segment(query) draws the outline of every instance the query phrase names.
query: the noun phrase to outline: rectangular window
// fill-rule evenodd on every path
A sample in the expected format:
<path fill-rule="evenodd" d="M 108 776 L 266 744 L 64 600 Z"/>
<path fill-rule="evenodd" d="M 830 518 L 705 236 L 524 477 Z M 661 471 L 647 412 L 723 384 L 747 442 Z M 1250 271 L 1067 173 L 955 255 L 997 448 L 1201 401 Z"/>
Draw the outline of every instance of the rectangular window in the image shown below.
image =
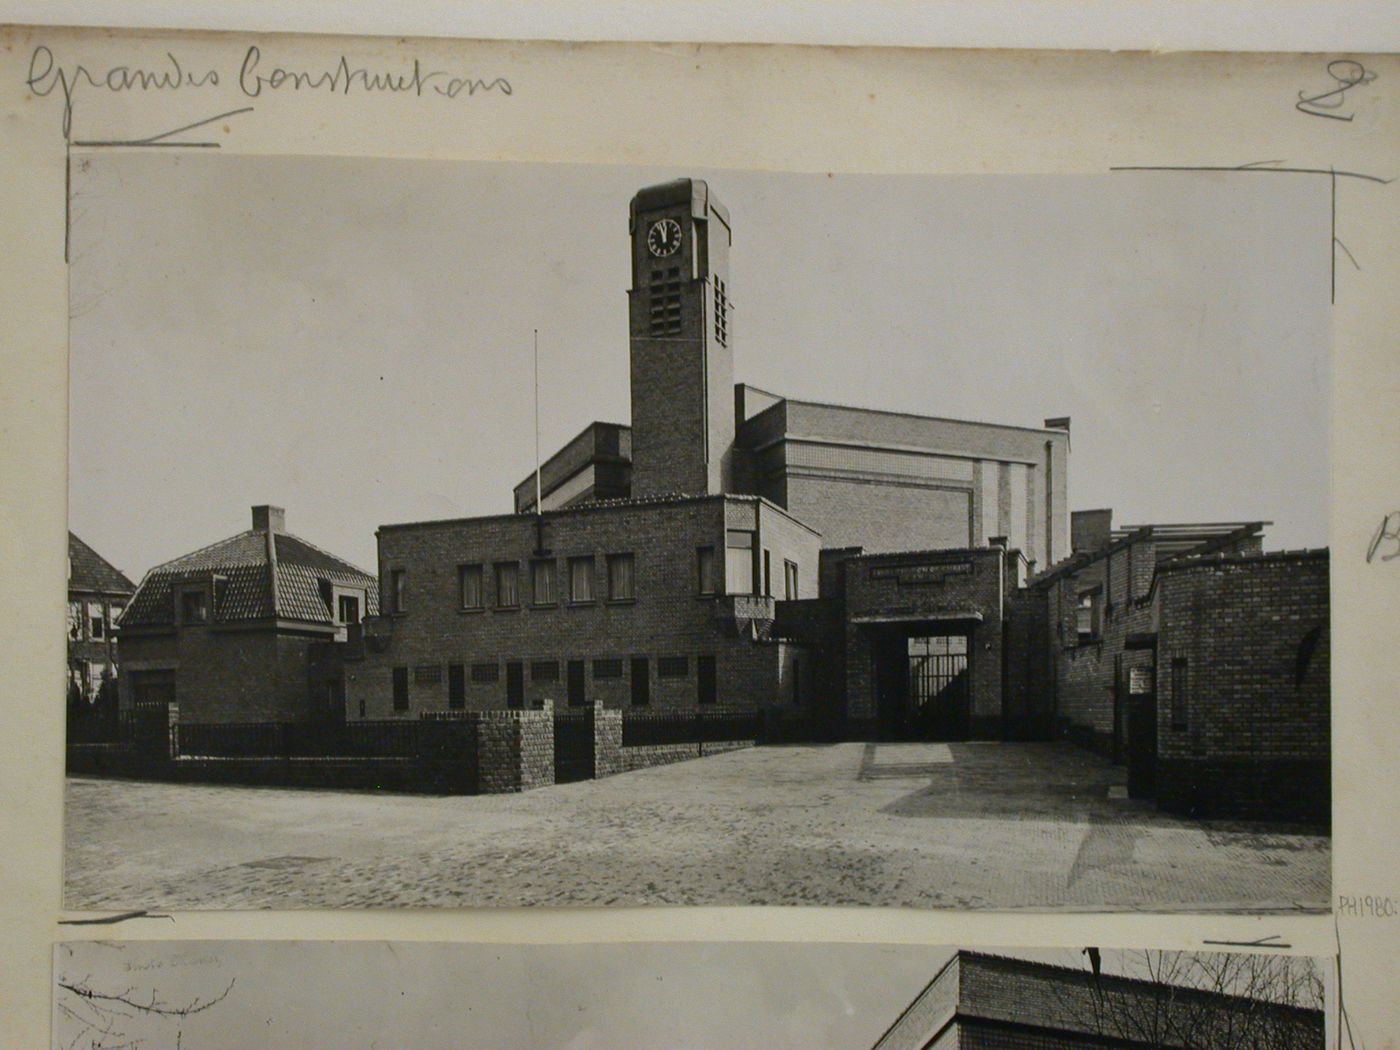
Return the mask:
<path fill-rule="evenodd" d="M 762 568 L 763 581 L 762 592 L 764 596 L 769 597 L 773 596 L 771 565 L 771 551 L 765 548 L 763 551 Z"/>
<path fill-rule="evenodd" d="M 402 569 L 393 569 L 390 573 L 390 609 L 395 614 L 402 614 L 407 611 L 406 600 L 406 571 Z"/>
<path fill-rule="evenodd" d="M 649 295 L 650 317 L 650 335 L 654 337 L 680 334 L 681 328 L 681 283 L 679 267 L 671 267 L 664 270 L 651 270 L 650 275 Z"/>
<path fill-rule="evenodd" d="M 409 707 L 408 684 L 408 668 L 405 666 L 393 667 L 392 673 L 393 707 L 394 711 L 407 711 Z"/>
<path fill-rule="evenodd" d="M 1082 644 L 1098 641 L 1101 635 L 1102 597 L 1102 588 L 1096 588 L 1079 594 L 1076 618 L 1077 641 Z"/>
<path fill-rule="evenodd" d="M 714 655 L 699 655 L 697 659 L 696 671 L 697 675 L 697 703 L 702 704 L 714 704 L 717 699 L 716 670 L 716 663 Z"/>
<path fill-rule="evenodd" d="M 1180 732 L 1189 728 L 1189 693 L 1188 660 L 1183 657 L 1174 657 L 1171 663 L 1171 728 Z"/>
<path fill-rule="evenodd" d="M 784 560 L 784 595 L 787 600 L 798 600 L 799 592 L 798 565 L 793 561 Z"/>
<path fill-rule="evenodd" d="M 632 706 L 647 706 L 650 700 L 649 677 L 649 663 L 647 657 L 632 657 L 630 671 L 631 700 Z"/>
<path fill-rule="evenodd" d="M 750 595 L 755 593 L 756 575 L 756 564 L 755 533 L 750 530 L 737 530 L 731 529 L 726 532 L 726 555 L 725 560 L 726 594 Z"/>
<path fill-rule="evenodd" d="M 558 682 L 560 675 L 559 661 L 554 660 L 536 661 L 531 663 L 530 668 L 531 680 L 536 683 L 554 683 Z"/>
<path fill-rule="evenodd" d="M 634 572 L 634 555 L 630 553 L 612 554 L 607 557 L 608 583 L 608 598 L 612 601 L 630 601 L 635 599 Z"/>
<path fill-rule="evenodd" d="M 586 706 L 585 665 L 584 660 L 569 660 L 567 666 L 567 674 L 566 693 L 568 706 L 573 707 Z"/>
<path fill-rule="evenodd" d="M 506 663 L 506 693 L 507 707 L 511 709 L 524 709 L 524 664 L 515 660 Z"/>
<path fill-rule="evenodd" d="M 493 683 L 499 682 L 499 664 L 492 662 L 479 662 L 471 665 L 471 682 L 480 684 Z"/>
<path fill-rule="evenodd" d="M 570 602 L 577 604 L 590 603 L 594 600 L 594 558 L 589 556 L 569 558 Z"/>
<path fill-rule="evenodd" d="M 359 606 L 359 597 L 355 595 L 339 595 L 337 602 L 337 622 L 347 625 L 360 623 Z"/>
<path fill-rule="evenodd" d="M 593 660 L 593 678 L 598 679 L 620 679 L 623 675 L 623 663 L 621 659 L 613 658 L 601 658 Z"/>
<path fill-rule="evenodd" d="M 684 656 L 668 656 L 657 659 L 657 672 L 658 678 L 674 679 L 688 677 L 688 657 Z"/>
<path fill-rule="evenodd" d="M 207 593 L 202 589 L 182 591 L 180 595 L 180 604 L 181 622 L 187 624 L 198 624 L 208 622 L 208 608 Z"/>
<path fill-rule="evenodd" d="M 459 567 L 459 580 L 460 604 L 462 609 L 480 609 L 484 607 L 483 568 L 481 564 L 465 564 Z"/>
<path fill-rule="evenodd" d="M 556 564 L 553 559 L 536 560 L 531 563 L 532 604 L 539 606 L 555 605 L 557 601 L 556 588 Z"/>
<path fill-rule="evenodd" d="M 442 673 L 441 664 L 421 664 L 414 667 L 413 681 L 417 685 L 433 685 L 440 684 Z"/>
<path fill-rule="evenodd" d="M 90 637 L 94 640 L 102 640 L 105 636 L 105 616 L 102 602 L 89 602 L 88 611 L 90 626 Z"/>
<path fill-rule="evenodd" d="M 698 594 L 703 595 L 712 595 L 716 592 L 715 573 L 715 549 L 710 546 L 697 547 Z"/>
<path fill-rule="evenodd" d="M 465 670 L 464 665 L 458 663 L 448 664 L 448 689 L 449 709 L 463 709 L 465 705 Z"/>
<path fill-rule="evenodd" d="M 502 608 L 514 608 L 519 606 L 519 564 L 515 562 L 500 562 L 495 565 L 496 599 L 496 606 Z"/>
<path fill-rule="evenodd" d="M 82 602 L 68 602 L 68 636 L 70 640 L 77 641 L 82 639 L 84 614 L 84 607 Z"/>

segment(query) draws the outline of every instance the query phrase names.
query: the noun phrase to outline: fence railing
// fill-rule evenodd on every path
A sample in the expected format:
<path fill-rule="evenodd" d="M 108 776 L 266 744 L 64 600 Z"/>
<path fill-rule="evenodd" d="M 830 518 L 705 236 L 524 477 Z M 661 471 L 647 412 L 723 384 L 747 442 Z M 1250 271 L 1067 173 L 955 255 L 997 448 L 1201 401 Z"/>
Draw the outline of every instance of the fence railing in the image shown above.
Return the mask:
<path fill-rule="evenodd" d="M 476 724 L 468 721 L 389 720 L 340 723 L 181 723 L 178 728 L 178 750 L 181 755 L 195 757 L 327 757 L 414 758 L 447 757 L 475 743 Z"/>
<path fill-rule="evenodd" d="M 761 728 L 761 717 L 755 713 L 693 711 L 685 712 L 636 712 L 628 710 L 623 713 L 622 747 L 713 743 L 733 741 L 758 740 Z"/>

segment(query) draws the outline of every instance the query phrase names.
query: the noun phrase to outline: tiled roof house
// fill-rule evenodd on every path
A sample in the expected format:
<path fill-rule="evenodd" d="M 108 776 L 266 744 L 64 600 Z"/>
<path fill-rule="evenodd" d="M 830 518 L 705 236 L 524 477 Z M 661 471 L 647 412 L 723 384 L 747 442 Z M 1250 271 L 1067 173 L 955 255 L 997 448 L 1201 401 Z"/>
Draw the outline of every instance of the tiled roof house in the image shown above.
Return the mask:
<path fill-rule="evenodd" d="M 68 629 L 69 697 L 90 703 L 95 702 L 103 682 L 115 678 L 117 659 L 113 625 L 136 589 L 131 580 L 70 531 L 68 562 Z"/>
<path fill-rule="evenodd" d="M 342 640 L 379 607 L 376 577 L 286 531 L 282 508 L 259 506 L 252 509 L 252 528 L 157 566 L 146 574 L 120 623 L 120 637 L 127 663 L 123 707 L 177 703 L 181 722 L 296 721 L 325 715 L 321 697 L 308 697 L 307 649 L 313 642 Z"/>

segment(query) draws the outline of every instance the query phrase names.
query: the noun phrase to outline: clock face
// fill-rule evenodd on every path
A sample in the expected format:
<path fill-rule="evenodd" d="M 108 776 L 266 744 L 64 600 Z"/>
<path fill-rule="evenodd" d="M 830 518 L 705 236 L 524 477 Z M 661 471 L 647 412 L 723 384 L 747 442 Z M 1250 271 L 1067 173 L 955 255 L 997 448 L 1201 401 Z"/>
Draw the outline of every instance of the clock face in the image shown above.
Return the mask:
<path fill-rule="evenodd" d="M 652 224 L 647 235 L 647 245 L 653 256 L 664 257 L 672 255 L 679 249 L 682 233 L 680 224 L 674 219 L 668 218 L 656 221 Z"/>

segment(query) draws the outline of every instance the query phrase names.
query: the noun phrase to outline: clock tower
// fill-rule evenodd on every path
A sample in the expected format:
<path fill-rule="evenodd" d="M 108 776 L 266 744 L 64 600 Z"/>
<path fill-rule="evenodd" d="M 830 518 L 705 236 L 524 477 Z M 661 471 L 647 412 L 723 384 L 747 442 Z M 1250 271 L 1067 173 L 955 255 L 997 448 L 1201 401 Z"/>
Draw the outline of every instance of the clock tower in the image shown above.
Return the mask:
<path fill-rule="evenodd" d="M 702 180 L 682 179 L 640 190 L 631 201 L 632 286 L 629 292 L 632 441 L 632 496 L 643 497 L 674 493 L 717 494 L 729 491 L 735 431 L 733 399 L 732 307 L 728 297 L 728 257 L 731 240 L 729 214 Z"/>

